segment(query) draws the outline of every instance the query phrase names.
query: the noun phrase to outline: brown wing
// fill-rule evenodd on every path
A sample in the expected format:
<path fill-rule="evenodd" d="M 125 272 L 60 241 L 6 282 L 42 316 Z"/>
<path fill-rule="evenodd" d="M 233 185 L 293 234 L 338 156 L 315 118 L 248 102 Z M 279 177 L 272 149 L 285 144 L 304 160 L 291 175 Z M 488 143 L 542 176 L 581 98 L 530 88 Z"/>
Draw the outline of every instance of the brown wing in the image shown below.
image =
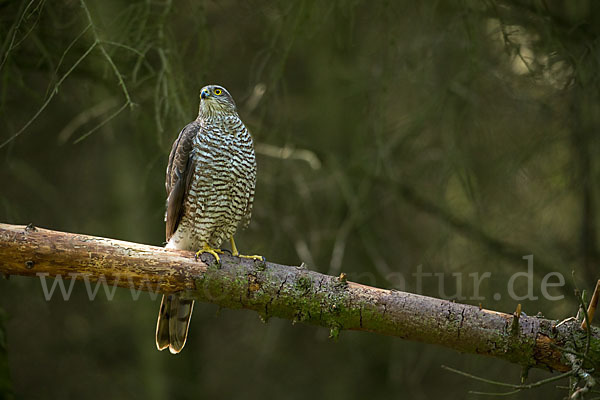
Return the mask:
<path fill-rule="evenodd" d="M 193 173 L 191 153 L 193 146 L 193 139 L 200 129 L 200 123 L 194 121 L 183 128 L 178 137 L 173 144 L 169 158 L 166 174 L 167 208 L 165 220 L 166 224 L 166 240 L 168 241 L 175 232 L 184 213 L 184 202 Z"/>

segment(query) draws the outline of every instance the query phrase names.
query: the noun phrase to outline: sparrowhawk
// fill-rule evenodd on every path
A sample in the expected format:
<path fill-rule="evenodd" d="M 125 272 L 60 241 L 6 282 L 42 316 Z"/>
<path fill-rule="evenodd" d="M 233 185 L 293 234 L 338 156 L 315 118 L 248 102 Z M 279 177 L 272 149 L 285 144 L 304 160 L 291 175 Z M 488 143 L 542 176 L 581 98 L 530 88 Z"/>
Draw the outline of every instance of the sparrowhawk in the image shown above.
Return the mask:
<path fill-rule="evenodd" d="M 209 85 L 201 89 L 198 117 L 182 129 L 171 150 L 166 173 L 167 209 L 165 216 L 167 248 L 190 250 L 198 250 L 197 256 L 203 252 L 211 253 L 219 261 L 220 246 L 225 239 L 230 239 L 233 255 L 239 255 L 233 237 L 239 226 L 246 227 L 250 219 L 254 197 L 256 178 L 256 163 L 252 137 L 238 115 L 233 98 L 225 88 L 215 85 Z M 181 299 L 177 294 L 163 295 L 156 328 L 156 344 L 159 351 L 168 348 L 172 354 L 179 353 L 185 345 L 194 301 Z"/>

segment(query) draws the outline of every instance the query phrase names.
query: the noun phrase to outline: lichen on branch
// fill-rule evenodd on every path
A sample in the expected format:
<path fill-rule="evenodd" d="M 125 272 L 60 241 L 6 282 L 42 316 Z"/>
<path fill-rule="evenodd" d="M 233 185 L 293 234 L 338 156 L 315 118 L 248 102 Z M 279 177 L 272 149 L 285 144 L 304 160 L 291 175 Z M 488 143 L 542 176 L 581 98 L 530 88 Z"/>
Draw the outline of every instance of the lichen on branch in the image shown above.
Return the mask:
<path fill-rule="evenodd" d="M 178 292 L 181 296 L 215 304 L 221 307 L 254 310 L 265 321 L 272 317 L 327 327 L 334 338 L 343 330 L 365 331 L 443 346 L 462 352 L 485 355 L 506 360 L 528 368 L 542 368 L 547 370 L 568 371 L 574 368 L 573 357 L 581 361 L 576 367 L 581 371 L 589 371 L 597 377 L 600 363 L 600 329 L 592 327 L 583 331 L 580 321 L 574 318 L 559 324 L 555 321 L 517 313 L 509 314 L 410 293 L 367 286 L 347 280 L 345 274 L 330 276 L 310 270 L 303 266 L 290 266 L 223 255 L 217 264 L 209 254 L 196 260 L 193 252 L 176 250 L 91 236 L 59 232 L 38 228 L 0 224 L 0 272 L 6 275 L 47 276 L 73 276 L 78 279 L 102 280 L 118 286 L 169 293 Z"/>

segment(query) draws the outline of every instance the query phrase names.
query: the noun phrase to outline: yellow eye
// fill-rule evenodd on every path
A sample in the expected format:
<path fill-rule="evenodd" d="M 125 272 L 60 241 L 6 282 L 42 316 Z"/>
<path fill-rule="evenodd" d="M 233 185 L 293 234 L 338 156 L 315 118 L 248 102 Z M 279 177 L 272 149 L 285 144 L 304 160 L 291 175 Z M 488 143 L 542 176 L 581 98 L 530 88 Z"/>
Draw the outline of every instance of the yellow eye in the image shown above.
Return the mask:
<path fill-rule="evenodd" d="M 217 88 L 218 89 L 214 89 L 214 91 L 213 91 L 215 95 L 220 95 L 222 94 L 222 90 Z"/>

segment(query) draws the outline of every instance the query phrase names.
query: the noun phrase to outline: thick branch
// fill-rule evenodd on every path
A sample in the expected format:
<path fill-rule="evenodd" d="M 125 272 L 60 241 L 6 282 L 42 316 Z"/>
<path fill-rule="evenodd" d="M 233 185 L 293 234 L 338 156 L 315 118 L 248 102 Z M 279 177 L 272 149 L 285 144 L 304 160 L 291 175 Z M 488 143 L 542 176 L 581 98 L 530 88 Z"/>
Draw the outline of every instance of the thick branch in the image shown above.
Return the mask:
<path fill-rule="evenodd" d="M 572 353 L 583 353 L 586 346 L 586 331 L 580 329 L 580 322 L 573 321 L 557 325 L 554 321 L 521 315 L 515 320 L 516 316 L 409 293 L 371 287 L 348 281 L 343 277 L 327 276 L 304 268 L 223 256 L 220 265 L 196 261 L 193 253 L 97 237 L 53 231 L 38 228 L 0 224 L 0 272 L 10 275 L 69 277 L 94 281 L 105 280 L 108 284 L 145 290 L 156 290 L 163 293 L 180 292 L 187 297 L 229 308 L 243 308 L 256 311 L 265 319 L 276 317 L 330 328 L 333 337 L 342 329 L 366 331 L 445 346 L 462 352 L 486 355 L 507 360 L 524 366 L 566 371 L 571 367 L 561 347 Z M 585 359 L 600 366 L 600 330 L 592 328 L 591 347 Z"/>

